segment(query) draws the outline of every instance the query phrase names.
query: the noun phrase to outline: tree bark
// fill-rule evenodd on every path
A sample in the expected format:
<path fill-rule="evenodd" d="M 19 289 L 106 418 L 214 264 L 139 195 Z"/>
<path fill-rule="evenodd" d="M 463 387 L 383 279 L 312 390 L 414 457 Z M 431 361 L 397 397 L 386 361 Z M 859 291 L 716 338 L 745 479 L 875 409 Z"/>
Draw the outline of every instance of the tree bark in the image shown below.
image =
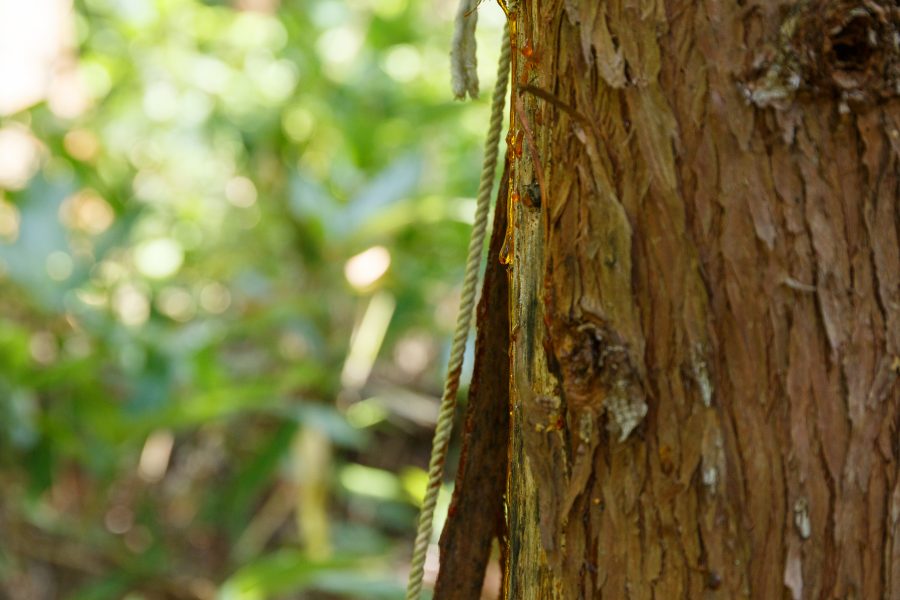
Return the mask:
<path fill-rule="evenodd" d="M 462 435 L 462 452 L 459 460 L 452 499 L 440 540 L 440 567 L 434 590 L 433 600 L 471 600 L 480 598 L 493 541 L 505 538 L 504 498 L 508 468 L 507 446 L 509 441 L 509 368 L 508 281 L 502 265 L 497 260 L 488 260 L 477 311 L 477 330 L 474 365 Z M 496 257 L 501 249 L 507 224 L 507 209 L 509 162 L 505 164 L 494 212 L 493 231 L 489 244 L 490 256 Z"/>
<path fill-rule="evenodd" d="M 889 1 L 524 0 L 515 9 L 510 242 L 512 385 L 506 596 L 512 598 L 900 598 L 900 488 L 897 429 L 900 398 L 900 214 L 900 6 Z"/>

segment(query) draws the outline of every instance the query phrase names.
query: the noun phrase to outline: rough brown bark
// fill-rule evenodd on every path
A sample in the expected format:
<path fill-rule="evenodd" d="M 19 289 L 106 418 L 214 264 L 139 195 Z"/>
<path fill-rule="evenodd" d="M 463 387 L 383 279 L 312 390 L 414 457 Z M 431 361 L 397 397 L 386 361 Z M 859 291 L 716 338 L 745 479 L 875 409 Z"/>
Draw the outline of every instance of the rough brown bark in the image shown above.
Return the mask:
<path fill-rule="evenodd" d="M 900 214 L 900 6 L 889 1 L 526 0 L 517 7 L 514 104 L 512 201 L 540 196 L 540 206 L 513 205 L 514 258 L 510 274 L 513 374 L 507 594 L 512 598 L 900 598 L 900 488 L 897 429 L 900 400 Z"/>
<path fill-rule="evenodd" d="M 471 600 L 480 597 L 493 540 L 504 538 L 504 497 L 508 464 L 507 448 L 509 437 L 509 367 L 508 282 L 505 270 L 496 259 L 503 243 L 507 220 L 508 161 L 498 194 L 483 286 L 477 310 L 477 331 L 474 368 L 468 399 L 463 437 L 463 445 L 452 500 L 440 541 L 440 569 L 434 591 L 434 600 Z"/>

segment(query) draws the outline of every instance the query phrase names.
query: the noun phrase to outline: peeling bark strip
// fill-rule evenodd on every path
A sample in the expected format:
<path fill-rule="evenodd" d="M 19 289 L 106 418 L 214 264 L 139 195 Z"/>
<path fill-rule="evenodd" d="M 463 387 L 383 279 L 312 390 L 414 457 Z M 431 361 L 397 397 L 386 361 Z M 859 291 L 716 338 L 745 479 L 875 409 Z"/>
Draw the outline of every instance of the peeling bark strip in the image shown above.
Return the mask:
<path fill-rule="evenodd" d="M 900 421 L 900 4 L 884 0 L 773 1 L 663 0 L 528 0 L 519 4 L 516 48 L 530 50 L 514 74 L 531 140 L 513 164 L 513 194 L 522 198 L 540 182 L 540 205 L 513 207 L 516 225 L 511 285 L 513 374 L 509 518 L 508 598 L 900 598 Z"/>
<path fill-rule="evenodd" d="M 495 209 L 489 256 L 477 313 L 477 331 L 474 366 L 463 433 L 463 449 L 459 463 L 454 491 L 446 523 L 440 539 L 440 568 L 434 591 L 435 600 L 468 600 L 480 597 L 493 539 L 505 537 L 503 500 L 508 467 L 509 421 L 509 364 L 508 285 L 506 272 L 496 259 L 503 243 L 506 226 L 508 183 L 508 164 L 506 162 Z"/>

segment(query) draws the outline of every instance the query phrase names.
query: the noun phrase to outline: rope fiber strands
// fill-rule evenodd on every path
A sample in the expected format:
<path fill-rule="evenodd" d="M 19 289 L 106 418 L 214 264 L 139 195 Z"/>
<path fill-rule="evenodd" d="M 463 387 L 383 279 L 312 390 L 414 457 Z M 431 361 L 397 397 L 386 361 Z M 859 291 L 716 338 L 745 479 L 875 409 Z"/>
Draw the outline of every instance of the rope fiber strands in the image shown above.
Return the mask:
<path fill-rule="evenodd" d="M 477 60 L 475 31 L 478 17 L 477 7 L 478 0 L 460 0 L 455 20 L 451 51 L 451 85 L 455 98 L 462 100 L 468 94 L 470 98 L 475 99 L 479 92 L 479 84 L 477 70 Z"/>
<path fill-rule="evenodd" d="M 489 131 L 484 148 L 484 157 L 478 193 L 475 217 L 469 244 L 461 299 L 444 388 L 431 451 L 426 492 L 419 517 L 406 595 L 406 600 L 418 600 L 422 587 L 426 554 L 432 532 L 434 512 L 442 480 L 443 470 L 452 429 L 464 352 L 471 323 L 491 197 L 496 168 L 510 64 L 509 25 L 504 27 L 503 44 L 499 61 L 496 84 L 493 90 Z"/>

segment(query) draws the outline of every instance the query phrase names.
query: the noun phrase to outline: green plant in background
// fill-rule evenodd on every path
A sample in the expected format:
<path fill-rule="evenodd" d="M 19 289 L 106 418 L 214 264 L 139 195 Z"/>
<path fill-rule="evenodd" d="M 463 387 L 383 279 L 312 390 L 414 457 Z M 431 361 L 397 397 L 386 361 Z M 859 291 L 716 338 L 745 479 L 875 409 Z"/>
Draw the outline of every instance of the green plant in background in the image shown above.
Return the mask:
<path fill-rule="evenodd" d="M 0 589 L 9 598 L 145 598 L 399 597 L 417 503 L 421 499 L 428 442 L 472 210 L 486 106 L 451 103 L 446 68 L 452 3 L 413 3 L 403 0 L 193 2 L 185 0 L 84 0 L 70 13 L 61 2 L 37 3 L 43 25 L 58 17 L 63 36 L 40 96 L 15 104 L 16 72 L 0 72 L 0 162 L 0 564 Z M 486 14 L 480 35 L 496 40 L 503 16 Z M 28 11 L 4 0 L 0 12 Z"/>

